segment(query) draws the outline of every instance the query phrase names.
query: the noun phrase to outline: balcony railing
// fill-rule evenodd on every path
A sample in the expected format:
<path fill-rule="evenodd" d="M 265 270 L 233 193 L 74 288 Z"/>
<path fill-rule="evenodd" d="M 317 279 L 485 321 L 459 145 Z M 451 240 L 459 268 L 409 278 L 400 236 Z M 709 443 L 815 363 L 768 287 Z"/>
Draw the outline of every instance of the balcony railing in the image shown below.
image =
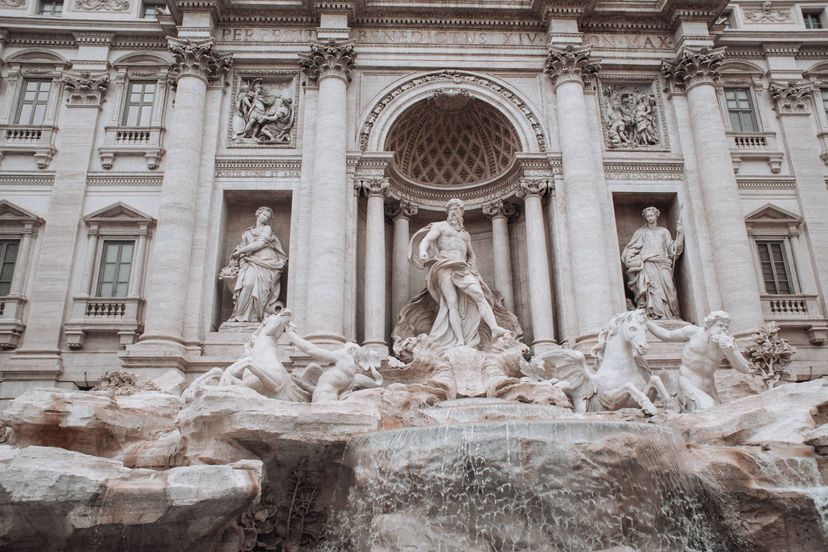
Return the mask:
<path fill-rule="evenodd" d="M 22 125 L 8 124 L 10 125 L 0 125 L 0 153 L 4 154 L 11 153 L 32 153 L 39 168 L 46 168 L 54 155 L 55 151 L 53 144 L 56 128 L 51 126 Z"/>
<path fill-rule="evenodd" d="M 23 310 L 27 300 L 21 296 L 2 296 L 0 299 L 0 349 L 12 349 L 18 346 L 26 325 L 23 322 Z"/>
<path fill-rule="evenodd" d="M 761 297 L 765 318 L 771 320 L 783 320 L 817 318 L 821 317 L 817 300 L 818 295 L 800 294 L 789 294 L 783 295 L 763 294 Z"/>
<path fill-rule="evenodd" d="M 156 169 L 164 152 L 162 145 L 164 128 L 160 126 L 138 127 L 116 126 L 105 127 L 105 144 L 99 148 L 99 154 L 102 166 L 106 169 L 112 168 L 116 157 L 120 155 L 141 155 L 145 157 L 149 169 Z"/>
<path fill-rule="evenodd" d="M 727 135 L 730 142 L 730 149 L 734 165 L 734 170 L 738 173 L 740 163 L 744 160 L 765 160 L 768 164 L 772 174 L 778 174 L 781 170 L 783 155 L 778 148 L 775 133 L 746 133 L 728 132 Z"/>
<path fill-rule="evenodd" d="M 81 349 L 88 334 L 92 332 L 101 333 L 114 333 L 119 335 L 121 344 L 125 346 L 134 342 L 141 329 L 141 323 L 140 319 L 143 300 L 137 297 L 113 298 L 87 297 L 76 297 L 73 302 L 72 317 L 65 325 L 65 332 L 68 346 L 73 349 Z"/>

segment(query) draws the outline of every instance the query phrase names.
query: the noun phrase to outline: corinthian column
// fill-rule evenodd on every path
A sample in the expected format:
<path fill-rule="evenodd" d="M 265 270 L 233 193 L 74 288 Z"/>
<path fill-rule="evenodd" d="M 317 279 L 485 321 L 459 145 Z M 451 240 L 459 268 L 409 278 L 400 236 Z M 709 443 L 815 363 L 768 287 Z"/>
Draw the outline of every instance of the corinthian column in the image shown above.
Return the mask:
<path fill-rule="evenodd" d="M 576 327 L 579 336 L 596 335 L 599 330 L 612 316 L 613 310 L 609 263 L 604 253 L 607 236 L 601 204 L 607 197 L 595 168 L 598 161 L 593 154 L 593 147 L 584 93 L 584 78 L 595 74 L 601 66 L 591 58 L 591 48 L 568 46 L 564 48 L 550 47 L 545 70 L 550 76 L 556 93 L 557 123 L 561 146 L 564 182 L 563 193 L 566 210 L 577 319 Z"/>
<path fill-rule="evenodd" d="M 395 323 L 402 309 L 408 302 L 410 298 L 409 262 L 407 254 L 410 237 L 409 221 L 411 217 L 417 214 L 418 210 L 417 206 L 401 200 L 398 205 L 389 208 L 386 213 L 393 221 L 392 273 L 391 287 L 392 291 L 392 316 Z"/>
<path fill-rule="evenodd" d="M 205 102 L 208 80 L 223 75 L 232 63 L 231 54 L 220 54 L 214 50 L 212 39 L 195 40 L 168 38 L 169 47 L 174 57 L 174 68 L 177 72 L 177 89 L 175 105 L 167 131 L 166 161 L 159 209 L 157 233 L 152 249 L 151 269 L 149 275 L 144 333 L 140 339 L 153 345 L 181 353 L 186 294 L 182 292 L 188 279 L 195 221 L 195 206 L 198 187 Z"/>
<path fill-rule="evenodd" d="M 523 198 L 525 203 L 527 256 L 528 260 L 527 274 L 534 340 L 533 345 L 537 351 L 554 346 L 554 323 L 552 305 L 552 296 L 547 245 L 542 203 L 542 197 L 549 192 L 549 184 L 543 180 L 521 180 L 518 196 Z"/>
<path fill-rule="evenodd" d="M 517 211 L 514 206 L 499 200 L 483 207 L 483 213 L 492 219 L 492 236 L 494 263 L 494 281 L 495 287 L 502 294 L 505 306 L 510 311 L 514 312 L 514 298 L 511 259 L 511 251 L 508 226 L 509 219 L 515 216 Z"/>
<path fill-rule="evenodd" d="M 735 331 L 747 331 L 762 323 L 762 312 L 752 255 L 745 225 L 738 208 L 740 201 L 727 138 L 718 103 L 714 83 L 719 77 L 718 68 L 724 58 L 724 48 L 712 50 L 685 48 L 673 61 L 664 61 L 662 69 L 664 74 L 677 88 L 686 92 L 703 200 L 706 209 L 708 227 L 714 240 L 712 244 L 717 281 L 724 309 L 730 313 Z"/>
<path fill-rule="evenodd" d="M 364 281 L 364 345 L 387 355 L 387 347 L 385 342 L 386 280 L 384 201 L 386 191 L 389 186 L 388 178 L 369 180 L 359 180 L 355 186 L 357 192 L 368 197 L 366 231 Z"/>
<path fill-rule="evenodd" d="M 310 54 L 300 54 L 300 63 L 312 81 L 318 81 L 319 88 L 315 137 L 315 161 L 312 174 L 312 192 L 310 216 L 310 239 L 311 255 L 308 265 L 308 291 L 306 320 L 308 337 L 314 341 L 333 342 L 344 341 L 345 304 L 345 258 L 347 217 L 345 208 L 348 198 L 346 167 L 346 109 L 347 89 L 356 54 L 352 43 L 313 43 Z"/>

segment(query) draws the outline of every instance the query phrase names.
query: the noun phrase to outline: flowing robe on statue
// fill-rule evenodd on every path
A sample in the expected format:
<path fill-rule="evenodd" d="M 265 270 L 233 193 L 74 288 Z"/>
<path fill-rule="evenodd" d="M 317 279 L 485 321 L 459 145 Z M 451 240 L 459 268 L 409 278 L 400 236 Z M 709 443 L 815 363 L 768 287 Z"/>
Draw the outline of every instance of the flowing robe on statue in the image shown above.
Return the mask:
<path fill-rule="evenodd" d="M 281 287 L 280 277 L 288 258 L 280 242 L 273 232 L 270 226 L 264 226 L 260 229 L 251 226 L 243 234 L 240 247 L 245 247 L 257 241 L 263 245 L 260 249 L 242 256 L 239 261 L 239 270 L 234 289 L 234 310 L 230 320 L 238 322 L 262 322 L 267 315 L 276 313 Z"/>
<path fill-rule="evenodd" d="M 635 296 L 635 307 L 645 309 L 649 317 L 659 319 L 679 319 L 678 298 L 673 278 L 674 261 L 682 252 L 681 240 L 673 240 L 668 230 L 664 227 L 644 225 L 637 230 L 622 252 L 622 260 L 627 269 L 628 284 Z"/>
<path fill-rule="evenodd" d="M 441 291 L 440 281 L 443 274 L 449 273 L 452 282 L 457 289 L 458 308 L 460 315 L 464 342 L 468 347 L 476 348 L 480 343 L 481 316 L 477 306 L 464 290 L 475 283 L 479 284 L 488 303 L 497 309 L 493 294 L 469 260 L 471 252 L 467 252 L 466 260 L 458 260 L 441 255 L 433 242 L 428 249 L 428 260 L 422 261 L 419 256 L 420 244 L 434 224 L 429 224 L 414 234 L 409 245 L 408 260 L 419 268 L 427 268 L 426 282 L 428 295 L 439 306 L 429 334 L 430 339 L 437 348 L 446 348 L 457 344 L 458 340 L 455 336 L 450 325 L 448 305 Z M 418 296 L 414 301 L 426 299 Z"/>

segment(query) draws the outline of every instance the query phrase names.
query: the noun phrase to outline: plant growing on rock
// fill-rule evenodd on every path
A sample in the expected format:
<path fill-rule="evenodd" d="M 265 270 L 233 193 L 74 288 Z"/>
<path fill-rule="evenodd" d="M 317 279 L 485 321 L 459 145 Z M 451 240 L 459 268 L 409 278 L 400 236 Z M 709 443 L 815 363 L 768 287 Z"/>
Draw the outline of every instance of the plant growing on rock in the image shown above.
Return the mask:
<path fill-rule="evenodd" d="M 774 321 L 760 327 L 757 333 L 752 336 L 753 343 L 745 349 L 745 355 L 750 362 L 753 373 L 761 378 L 768 389 L 772 389 L 785 373 L 785 368 L 791 361 L 796 351 L 787 340 L 779 335 L 780 328 Z"/>

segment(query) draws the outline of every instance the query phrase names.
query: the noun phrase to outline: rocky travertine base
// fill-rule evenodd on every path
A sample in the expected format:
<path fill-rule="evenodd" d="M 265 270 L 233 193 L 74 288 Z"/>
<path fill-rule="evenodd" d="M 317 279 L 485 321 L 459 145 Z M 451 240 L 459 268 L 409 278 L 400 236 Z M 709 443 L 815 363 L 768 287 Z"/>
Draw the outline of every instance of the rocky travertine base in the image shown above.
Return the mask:
<path fill-rule="evenodd" d="M 534 463 L 554 454 L 598 462 L 613 479 L 643 493 L 636 501 L 652 500 L 624 475 L 630 466 L 653 463 L 651 473 L 676 473 L 683 481 L 696 481 L 695 496 L 718 515 L 715 528 L 727 535 L 733 551 L 814 552 L 828 549 L 828 493 L 825 486 L 828 458 L 828 380 L 783 385 L 769 392 L 732 401 L 709 411 L 686 414 L 664 413 L 645 420 L 638 410 L 577 416 L 563 407 L 518 404 L 496 399 L 476 399 L 448 402 L 437 408 L 420 398 L 410 385 L 355 392 L 347 401 L 313 404 L 289 403 L 265 398 L 245 388 L 208 388 L 186 405 L 173 393 L 139 391 L 131 396 L 41 388 L 22 395 L 0 414 L 0 502 L 0 551 L 80 550 L 84 551 L 197 550 L 207 552 L 234 552 L 238 550 L 324 550 L 326 513 L 342 511 L 359 472 L 341 463 L 347 442 L 352 441 L 350 454 L 382 461 L 352 448 L 382 430 L 411 427 L 445 436 L 450 423 L 488 434 L 471 464 L 455 463 L 465 477 L 479 470 L 499 481 L 490 467 L 500 465 L 493 458 L 502 452 L 512 459 L 527 457 Z M 418 513 L 419 525 L 411 525 L 412 512 L 386 513 L 372 521 L 389 552 L 410 541 L 423 546 L 474 543 L 474 538 L 454 535 L 425 544 L 422 528 L 440 525 Z M 392 440 L 393 431 L 379 434 L 401 453 L 400 476 L 427 474 L 428 469 L 417 458 L 443 462 L 456 456 L 460 443 L 450 439 L 444 451 L 435 445 L 406 454 L 405 439 Z M 565 439 L 545 439 L 539 428 L 555 419 L 602 427 L 604 436 L 587 448 Z M 632 421 L 658 426 L 656 435 L 672 435 L 670 470 L 662 471 L 658 439 Z M 511 448 L 514 432 L 491 433 L 492 427 L 505 427 L 517 419 L 530 436 L 524 447 Z M 578 515 L 600 519 L 608 513 L 588 509 Z M 572 489 L 584 488 L 576 477 Z M 638 453 L 652 450 L 648 460 Z"/>
<path fill-rule="evenodd" d="M 67 550 L 100 551 L 162 550 L 166 552 L 201 550 L 209 550 L 222 528 L 234 520 L 257 501 L 261 490 L 262 464 L 254 459 L 229 465 L 180 467 L 162 471 L 127 468 L 120 462 L 52 447 L 32 446 L 21 448 L 0 445 L 0 550 L 55 552 Z"/>

